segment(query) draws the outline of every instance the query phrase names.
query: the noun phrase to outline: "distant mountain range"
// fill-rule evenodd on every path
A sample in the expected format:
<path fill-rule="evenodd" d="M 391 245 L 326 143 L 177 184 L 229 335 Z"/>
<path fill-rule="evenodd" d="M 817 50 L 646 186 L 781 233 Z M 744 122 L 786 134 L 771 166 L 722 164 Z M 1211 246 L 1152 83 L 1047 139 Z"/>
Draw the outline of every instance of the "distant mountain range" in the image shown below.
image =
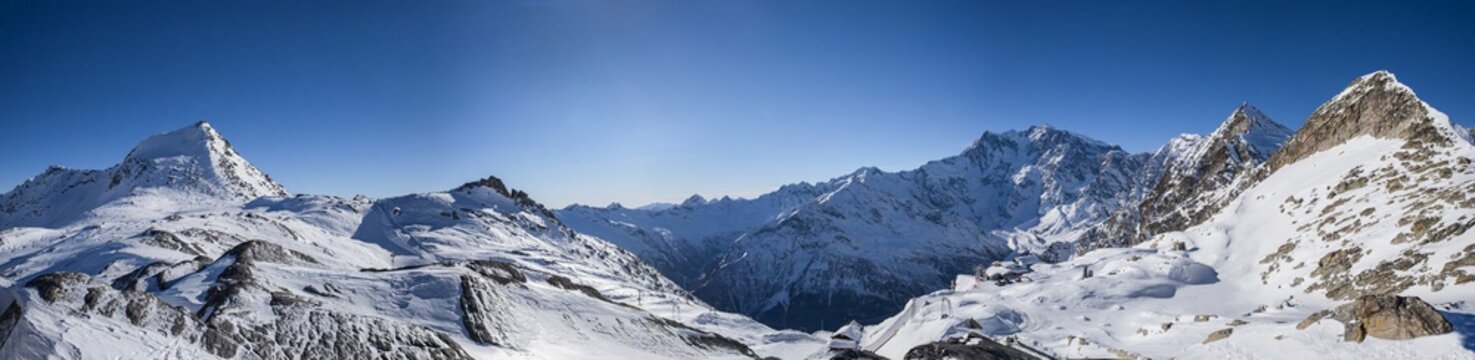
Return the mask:
<path fill-rule="evenodd" d="M 897 310 L 908 299 L 947 286 L 953 275 L 1020 254 L 1034 254 L 1051 261 L 1063 261 L 1079 251 L 1104 247 L 1132 245 L 1155 233 L 1180 229 L 1198 215 L 1176 211 L 1174 205 L 1186 203 L 1213 204 L 1228 196 L 1223 190 L 1268 158 L 1292 133 L 1248 104 L 1236 108 L 1218 129 L 1208 136 L 1183 135 L 1154 153 L 1132 153 L 1082 135 L 1047 126 L 983 135 L 960 154 L 928 163 L 915 170 L 890 173 L 868 168 L 825 182 L 792 184 L 756 198 L 707 200 L 696 196 L 675 207 L 655 209 L 601 208 L 575 205 L 558 211 L 558 217 L 577 230 L 603 238 L 637 254 L 706 301 L 722 309 L 748 314 L 771 326 L 815 330 L 856 320 L 876 322 Z"/>

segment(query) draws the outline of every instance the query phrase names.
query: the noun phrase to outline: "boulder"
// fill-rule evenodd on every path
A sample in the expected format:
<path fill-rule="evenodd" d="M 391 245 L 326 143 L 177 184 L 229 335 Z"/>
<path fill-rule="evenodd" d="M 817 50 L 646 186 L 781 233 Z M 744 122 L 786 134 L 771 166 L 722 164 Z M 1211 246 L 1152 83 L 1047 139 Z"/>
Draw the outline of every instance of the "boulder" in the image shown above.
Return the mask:
<path fill-rule="evenodd" d="M 1206 344 L 1225 339 L 1229 337 L 1232 334 L 1233 330 L 1232 328 L 1225 328 L 1209 334 L 1206 338 L 1201 344 Z"/>
<path fill-rule="evenodd" d="M 1361 342 L 1367 336 L 1392 340 L 1401 340 L 1453 332 L 1453 326 L 1434 308 L 1419 298 L 1390 295 L 1365 295 L 1350 303 L 1340 306 L 1333 311 L 1331 317 L 1345 323 L 1346 329 L 1344 337 L 1348 341 Z"/>

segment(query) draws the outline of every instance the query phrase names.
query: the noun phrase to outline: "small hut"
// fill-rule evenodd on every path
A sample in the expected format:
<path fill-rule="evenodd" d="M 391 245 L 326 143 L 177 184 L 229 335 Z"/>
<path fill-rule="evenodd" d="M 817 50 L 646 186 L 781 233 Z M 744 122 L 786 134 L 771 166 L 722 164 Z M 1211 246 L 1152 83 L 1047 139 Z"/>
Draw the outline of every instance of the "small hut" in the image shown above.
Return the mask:
<path fill-rule="evenodd" d="M 862 326 L 854 320 L 843 326 L 831 335 L 828 346 L 831 351 L 855 350 L 860 350 L 860 342 L 863 335 Z"/>

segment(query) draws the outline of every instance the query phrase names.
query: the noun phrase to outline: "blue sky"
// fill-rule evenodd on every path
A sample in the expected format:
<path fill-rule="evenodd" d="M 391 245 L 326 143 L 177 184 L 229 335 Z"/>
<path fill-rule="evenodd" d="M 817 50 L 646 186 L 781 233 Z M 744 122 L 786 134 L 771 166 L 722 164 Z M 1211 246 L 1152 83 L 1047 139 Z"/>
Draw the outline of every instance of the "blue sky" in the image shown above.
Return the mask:
<path fill-rule="evenodd" d="M 1025 1 L 584 1 L 82 2 L 6 0 L 0 4 L 0 188 L 8 189 L 52 165 L 99 169 L 118 162 L 134 144 L 149 135 L 208 119 L 251 161 L 295 192 L 382 196 L 445 189 L 492 173 L 550 205 L 677 201 L 689 195 L 756 195 L 786 183 L 824 180 L 866 165 L 900 171 L 956 153 L 981 133 L 1047 123 L 1139 151 L 1149 151 L 1180 132 L 1210 132 L 1241 100 L 1294 127 L 1356 76 L 1387 68 L 1460 124 L 1475 120 L 1475 6 L 1463 1 L 1355 2 Z"/>

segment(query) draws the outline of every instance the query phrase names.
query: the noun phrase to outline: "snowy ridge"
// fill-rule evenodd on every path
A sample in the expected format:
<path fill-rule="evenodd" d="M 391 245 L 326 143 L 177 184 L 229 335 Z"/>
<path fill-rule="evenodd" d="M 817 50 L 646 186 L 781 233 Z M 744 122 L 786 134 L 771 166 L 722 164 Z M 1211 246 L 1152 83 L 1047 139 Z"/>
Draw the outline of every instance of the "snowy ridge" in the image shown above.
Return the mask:
<path fill-rule="evenodd" d="M 572 231 L 524 192 L 508 188 L 493 176 L 451 190 L 380 199 L 301 195 L 291 197 L 237 155 L 209 125 L 201 124 L 146 139 L 119 165 L 103 171 L 54 170 L 6 195 L 6 199 L 27 199 L 27 209 L 64 209 L 77 216 L 45 226 L 6 226 L 0 229 L 0 276 L 7 309 L 0 322 L 0 358 L 53 354 L 83 359 L 123 357 L 166 358 L 566 358 L 749 358 L 811 350 L 817 340 L 806 334 L 778 332 L 742 316 L 717 311 L 690 296 L 633 255 L 599 239 Z M 104 179 L 120 173 L 117 194 L 108 193 Z"/>

